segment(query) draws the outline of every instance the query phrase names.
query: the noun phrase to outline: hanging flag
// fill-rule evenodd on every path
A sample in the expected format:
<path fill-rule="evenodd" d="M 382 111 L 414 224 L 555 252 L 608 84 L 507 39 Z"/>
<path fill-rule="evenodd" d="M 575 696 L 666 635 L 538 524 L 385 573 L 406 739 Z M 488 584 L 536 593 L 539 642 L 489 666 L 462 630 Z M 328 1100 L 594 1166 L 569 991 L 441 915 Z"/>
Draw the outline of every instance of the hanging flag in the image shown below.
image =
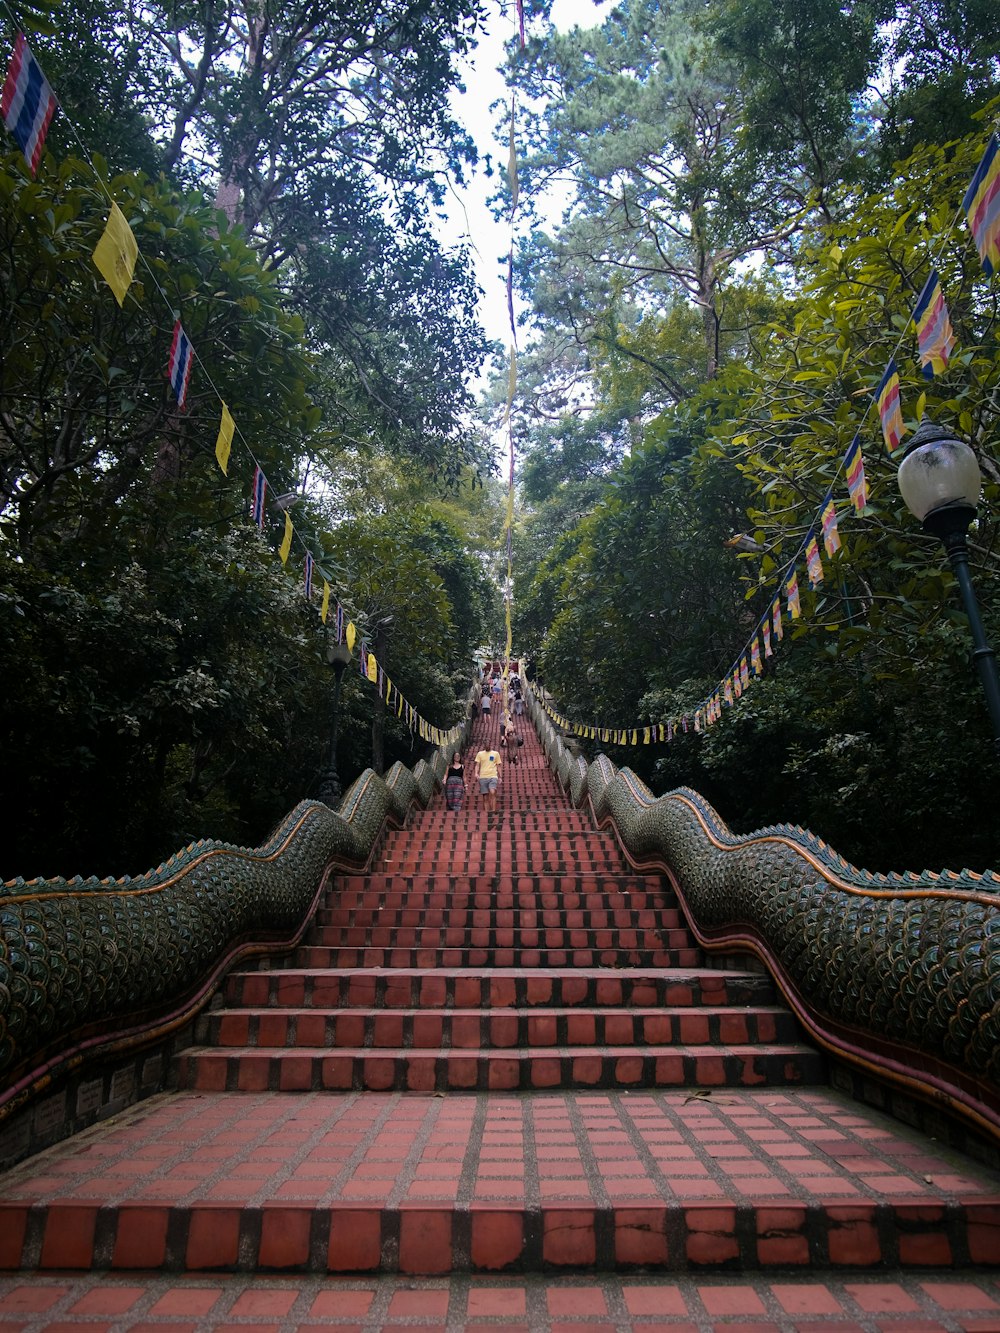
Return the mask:
<path fill-rule="evenodd" d="M 225 402 L 223 402 L 220 425 L 215 448 L 215 455 L 221 470 L 227 475 L 233 437 L 234 437 L 235 423 Z"/>
<path fill-rule="evenodd" d="M 353 649 L 357 634 L 356 628 L 353 622 L 349 620 L 345 632 L 345 640 L 348 646 L 349 651 L 353 652 Z"/>
<path fill-rule="evenodd" d="M 175 322 L 168 366 L 168 378 L 177 399 L 179 408 L 184 409 L 193 361 L 193 347 L 179 320 Z"/>
<path fill-rule="evenodd" d="M 311 601 L 313 592 L 313 579 L 314 561 L 311 553 L 307 551 L 304 563 L 304 595 L 306 601 Z"/>
<path fill-rule="evenodd" d="M 923 374 L 929 379 L 945 370 L 951 353 L 956 344 L 943 292 L 937 271 L 933 269 L 922 291 L 912 315 L 916 329 Z"/>
<path fill-rule="evenodd" d="M 783 632 L 782 609 L 779 591 L 775 596 L 772 608 L 772 620 L 775 639 L 779 642 L 783 637 Z"/>
<path fill-rule="evenodd" d="M 283 564 L 287 563 L 290 553 L 292 541 L 293 527 L 291 519 L 287 511 L 284 515 L 284 532 L 281 544 L 279 550 L 279 555 Z"/>
<path fill-rule="evenodd" d="M 516 94 L 511 101 L 509 139 L 508 178 L 511 195 L 511 217 L 516 212 L 519 198 L 519 188 L 516 146 Z"/>
<path fill-rule="evenodd" d="M 768 614 L 763 621 L 761 626 L 761 630 L 764 646 L 764 655 L 765 659 L 772 656 L 771 633 L 771 618 Z"/>
<path fill-rule="evenodd" d="M 993 133 L 963 201 L 963 208 L 980 257 L 984 273 L 991 278 L 1000 266 L 1000 140 Z"/>
<path fill-rule="evenodd" d="M 113 202 L 105 229 L 93 253 L 93 261 L 113 292 L 120 307 L 123 306 L 125 296 L 132 281 L 138 252 L 137 243 L 124 215 L 117 205 Z"/>
<path fill-rule="evenodd" d="M 751 663 L 755 675 L 759 677 L 762 673 L 762 663 L 758 637 L 755 633 L 751 647 Z"/>
<path fill-rule="evenodd" d="M 18 144 L 34 177 L 43 151 L 45 138 L 57 105 L 56 99 L 29 47 L 22 32 L 17 36 L 0 99 L 0 109 L 6 126 Z"/>
<path fill-rule="evenodd" d="M 744 690 L 748 688 L 750 679 L 749 672 L 749 666 L 747 656 L 744 654 L 741 659 L 740 664 L 740 674 L 741 684 Z"/>
<path fill-rule="evenodd" d="M 857 434 L 852 442 L 845 456 L 844 465 L 849 493 L 857 513 L 861 514 L 867 505 L 867 490 L 865 473 L 860 441 L 860 434 Z"/>
<path fill-rule="evenodd" d="M 331 588 L 329 583 L 324 577 L 323 584 L 323 590 L 320 614 L 321 622 L 325 624 L 328 617 L 331 592 Z"/>
<path fill-rule="evenodd" d="M 336 636 L 336 641 L 340 643 L 344 642 L 345 632 L 345 613 L 343 608 L 338 602 L 336 610 L 335 624 Z"/>
<path fill-rule="evenodd" d="M 265 519 L 265 508 L 267 483 L 264 475 L 260 467 L 256 465 L 254 474 L 253 491 L 253 506 L 252 513 L 253 519 L 262 530 Z"/>
<path fill-rule="evenodd" d="M 786 580 L 785 587 L 789 612 L 793 620 L 799 618 L 801 614 L 799 591 L 796 570 L 793 568 Z"/>
<path fill-rule="evenodd" d="M 900 381 L 895 361 L 891 358 L 876 392 L 876 399 L 884 438 L 888 452 L 893 453 L 900 443 L 906 431 L 901 412 L 900 399 Z"/>
<path fill-rule="evenodd" d="M 737 699 L 741 697 L 743 690 L 741 675 L 738 666 L 733 670 L 732 677 L 732 682 L 734 694 Z"/>
<path fill-rule="evenodd" d="M 821 517 L 824 545 L 828 557 L 832 558 L 841 545 L 839 537 L 835 504 L 831 490 L 827 495 L 822 506 Z"/>
<path fill-rule="evenodd" d="M 823 582 L 824 573 L 815 532 L 811 530 L 806 539 L 805 549 L 808 577 L 812 588 L 816 588 Z"/>
<path fill-rule="evenodd" d="M 730 677 L 727 677 L 724 683 L 724 698 L 727 705 L 731 706 L 733 703 L 733 696 L 732 683 Z"/>

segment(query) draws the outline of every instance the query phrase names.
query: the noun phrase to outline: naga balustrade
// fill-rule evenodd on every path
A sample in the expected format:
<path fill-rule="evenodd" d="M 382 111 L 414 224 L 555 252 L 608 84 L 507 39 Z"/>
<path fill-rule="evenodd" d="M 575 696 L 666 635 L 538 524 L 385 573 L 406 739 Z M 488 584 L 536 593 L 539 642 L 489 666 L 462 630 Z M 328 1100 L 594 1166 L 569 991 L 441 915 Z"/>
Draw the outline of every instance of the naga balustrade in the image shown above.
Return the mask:
<path fill-rule="evenodd" d="M 20 1111 L 80 1070 L 165 1041 L 186 1027 L 209 1001 L 227 970 L 254 957 L 291 951 L 302 937 L 332 872 L 365 869 L 382 843 L 387 824 L 403 824 L 413 803 L 426 806 L 443 781 L 455 744 L 438 749 L 429 763 L 419 760 L 411 771 L 398 762 L 383 779 L 367 769 L 348 790 L 337 812 L 317 801 L 302 801 L 278 826 L 263 846 L 253 849 L 212 841 L 193 843 L 150 872 L 138 877 L 13 880 L 0 885 L 0 1132 L 18 1119 L 24 1132 L 0 1145 L 0 1164 L 12 1161 L 120 1107 L 98 1093 L 84 1110 L 63 1107 L 42 1126 L 24 1127 Z M 157 1075 L 140 1095 L 159 1090 L 166 1060 L 157 1060 Z M 131 1077 L 126 1102 L 134 1100 Z"/>
<path fill-rule="evenodd" d="M 538 701 L 529 693 L 528 710 L 553 769 L 576 806 L 590 805 L 596 824 L 612 826 L 627 857 L 637 869 L 661 869 L 672 881 L 695 937 L 707 951 L 757 955 L 813 1039 L 858 1075 L 851 1090 L 896 1110 L 869 1086 L 892 1088 L 972 1125 L 991 1145 L 1000 1139 L 1000 873 L 963 871 L 875 874 L 851 865 L 817 837 L 797 826 L 773 825 L 744 836 L 735 836 L 705 799 L 683 787 L 656 798 L 635 774 L 602 756 L 590 763 L 570 750 Z"/>

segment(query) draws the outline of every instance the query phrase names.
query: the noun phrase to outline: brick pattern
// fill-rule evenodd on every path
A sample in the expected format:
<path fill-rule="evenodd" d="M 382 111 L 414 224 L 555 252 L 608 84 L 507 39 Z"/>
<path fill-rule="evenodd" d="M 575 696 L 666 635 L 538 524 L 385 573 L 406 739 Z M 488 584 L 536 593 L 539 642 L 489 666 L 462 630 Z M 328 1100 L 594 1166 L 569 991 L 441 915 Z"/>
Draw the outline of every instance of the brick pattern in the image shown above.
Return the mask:
<path fill-rule="evenodd" d="M 663 1278 L 595 1273 L 582 1278 L 493 1276 L 412 1279 L 341 1277 L 269 1278 L 254 1274 L 177 1277 L 31 1276 L 0 1279 L 0 1333 L 53 1333 L 65 1329 L 114 1330 L 118 1333 L 191 1333 L 242 1328 L 275 1333 L 334 1329 L 362 1333 L 395 1328 L 446 1329 L 453 1333 L 500 1329 L 512 1333 L 567 1333 L 589 1329 L 593 1333 L 824 1333 L 993 1333 L 1000 1329 L 1000 1283 L 994 1275 L 929 1277 L 895 1273 L 874 1277 L 831 1278 L 821 1283 L 797 1276 L 750 1280 L 743 1276 Z"/>

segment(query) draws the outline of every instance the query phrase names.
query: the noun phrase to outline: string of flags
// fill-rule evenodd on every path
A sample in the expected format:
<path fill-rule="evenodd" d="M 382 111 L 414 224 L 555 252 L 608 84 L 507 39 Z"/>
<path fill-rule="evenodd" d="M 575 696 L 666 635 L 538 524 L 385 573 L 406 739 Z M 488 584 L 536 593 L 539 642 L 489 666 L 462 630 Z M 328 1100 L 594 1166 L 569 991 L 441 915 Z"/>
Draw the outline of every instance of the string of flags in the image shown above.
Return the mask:
<path fill-rule="evenodd" d="M 679 733 L 700 732 L 721 718 L 724 706 L 734 706 L 753 680 L 763 675 L 766 660 L 773 656 L 776 643 L 782 640 L 786 621 L 794 622 L 803 615 L 797 570 L 804 555 L 810 589 L 819 589 L 825 576 L 820 544 L 831 561 L 841 546 L 834 489 L 843 475 L 852 509 L 860 515 L 869 504 L 860 427 L 847 449 L 834 480 L 793 559 L 784 568 L 771 604 L 739 656 L 713 691 L 692 712 L 662 724 L 622 728 L 574 723 L 542 700 L 542 706 L 553 720 L 571 734 L 609 744 L 636 746 L 671 741 Z M 990 280 L 1000 267 L 1000 139 L 993 132 L 964 197 L 961 208 L 978 253 L 983 274 Z M 921 372 L 928 380 L 944 372 L 957 345 L 939 273 L 932 267 L 911 314 Z M 899 449 L 907 430 L 902 415 L 899 369 L 893 355 L 870 398 L 864 417 L 875 404 L 886 452 L 891 456 Z"/>
<path fill-rule="evenodd" d="M 23 155 L 32 177 L 36 176 L 50 125 L 59 104 L 22 32 L 17 36 L 0 97 L 0 115 Z M 91 257 L 94 264 L 122 308 L 140 260 L 138 245 L 124 213 L 109 195 L 110 206 L 107 223 Z M 454 743 L 462 732 L 459 724 L 447 730 L 432 725 L 407 701 L 377 661 L 366 639 L 360 640 L 360 671 L 388 706 L 421 738 L 438 746 Z M 195 349 L 179 318 L 175 318 L 165 374 L 180 411 L 184 410 L 196 357 Z M 334 595 L 330 581 L 319 569 L 322 585 L 319 612 L 321 621 L 326 624 L 333 604 L 337 642 L 346 643 L 352 653 L 358 630 Z M 228 477 L 233 441 L 237 432 L 236 420 L 219 394 L 220 420 L 214 455 L 222 473 Z M 251 493 L 252 520 L 263 530 L 266 520 L 268 481 L 260 465 L 255 461 Z M 304 599 L 313 603 L 316 559 L 306 548 L 303 571 Z M 295 535 L 292 519 L 284 512 L 284 531 L 278 554 L 284 566 L 288 564 Z"/>

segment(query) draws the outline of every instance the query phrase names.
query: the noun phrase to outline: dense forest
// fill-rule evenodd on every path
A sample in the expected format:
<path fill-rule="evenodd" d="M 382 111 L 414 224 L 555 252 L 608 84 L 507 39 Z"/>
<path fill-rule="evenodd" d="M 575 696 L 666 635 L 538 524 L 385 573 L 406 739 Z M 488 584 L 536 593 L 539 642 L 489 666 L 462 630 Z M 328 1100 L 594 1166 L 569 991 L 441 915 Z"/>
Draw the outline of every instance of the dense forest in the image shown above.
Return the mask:
<path fill-rule="evenodd" d="M 519 366 L 510 420 L 518 460 L 513 603 L 515 649 L 532 657 L 564 713 L 581 722 L 628 728 L 687 718 L 733 668 L 829 493 L 839 509 L 839 546 L 814 589 L 800 572 L 802 611 L 741 697 L 709 728 L 681 730 L 668 745 L 608 747 L 656 789 L 696 786 L 736 829 L 799 821 L 873 870 L 998 862 L 997 759 L 960 601 L 940 547 L 904 508 L 870 395 L 894 356 L 907 434 L 926 416 L 973 444 L 985 480 L 971 559 L 990 641 L 1000 640 L 997 282 L 985 276 L 959 207 L 998 117 L 1000 50 L 992 8 L 979 0 L 682 0 L 595 7 L 592 25 L 557 31 L 544 0 L 524 5 L 524 44 L 513 11 L 476 1 L 204 0 L 194 3 L 34 2 L 17 14 L 61 103 L 36 176 L 10 141 L 0 177 L 0 653 L 4 875 L 138 872 L 195 837 L 257 842 L 295 801 L 315 792 L 329 737 L 332 684 L 325 625 L 278 553 L 288 513 L 389 673 L 423 716 L 446 728 L 459 716 L 477 645 L 502 642 L 503 490 L 493 448 L 505 439 L 509 370 L 480 327 L 470 250 L 438 239 L 444 192 L 485 165 L 455 109 L 466 57 L 487 32 L 510 32 L 506 71 L 514 106 Z M 351 670 L 344 679 L 341 776 L 423 753 L 403 720 L 379 710 L 368 682 Z M 922 375 L 910 313 L 932 267 L 940 273 L 957 342 L 946 369 Z M 124 211 L 144 260 L 121 307 L 91 261 L 112 196 Z M 178 314 L 199 355 L 183 412 L 164 372 Z M 869 502 L 855 513 L 840 472 L 846 449 L 861 433 Z M 215 458 L 220 398 L 233 408 L 240 434 L 226 474 Z M 255 461 L 272 483 L 263 526 L 249 510 Z M 496 216 L 511 216 L 511 177 L 497 175 Z M 491 363 L 495 379 L 478 401 L 472 387 Z M 498 143 L 509 133 L 510 102 L 498 109 Z"/>

